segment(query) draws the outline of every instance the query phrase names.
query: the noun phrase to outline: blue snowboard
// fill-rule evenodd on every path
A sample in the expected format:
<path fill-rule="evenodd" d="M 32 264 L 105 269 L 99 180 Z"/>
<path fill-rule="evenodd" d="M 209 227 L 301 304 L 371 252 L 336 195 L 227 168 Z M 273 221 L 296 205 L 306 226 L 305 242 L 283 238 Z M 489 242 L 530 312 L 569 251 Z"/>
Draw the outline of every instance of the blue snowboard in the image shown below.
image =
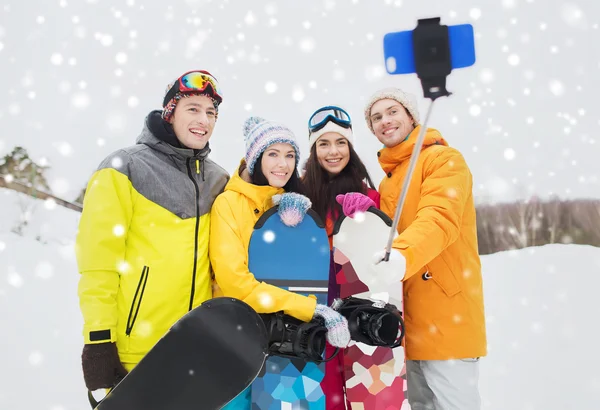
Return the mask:
<path fill-rule="evenodd" d="M 283 224 L 277 212 L 278 207 L 273 207 L 260 217 L 255 225 L 249 246 L 249 269 L 258 280 L 304 295 L 314 294 L 320 304 L 327 304 L 327 296 L 330 260 L 330 249 L 327 234 L 324 225 L 318 215 L 310 209 L 301 223 L 295 227 L 289 227 Z M 317 410 L 325 409 L 325 397 L 320 385 L 325 373 L 325 363 L 319 364 L 298 359 L 292 359 L 275 356 L 269 356 L 261 372 L 252 385 L 252 410 L 278 410 L 290 408 Z"/>

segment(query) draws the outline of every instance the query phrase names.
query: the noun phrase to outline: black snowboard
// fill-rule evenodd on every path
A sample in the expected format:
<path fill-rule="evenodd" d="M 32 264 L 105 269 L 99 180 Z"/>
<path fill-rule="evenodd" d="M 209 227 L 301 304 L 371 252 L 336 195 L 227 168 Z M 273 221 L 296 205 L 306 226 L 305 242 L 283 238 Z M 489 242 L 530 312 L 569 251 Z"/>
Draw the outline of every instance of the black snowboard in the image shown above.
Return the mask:
<path fill-rule="evenodd" d="M 171 328 L 139 363 L 97 406 L 96 410 L 199 410 L 218 410 L 224 406 L 252 383 L 261 369 L 267 356 L 268 346 L 268 336 L 262 319 L 253 309 L 243 302 L 232 298 L 216 298 L 207 301 L 188 313 L 177 322 Z"/>

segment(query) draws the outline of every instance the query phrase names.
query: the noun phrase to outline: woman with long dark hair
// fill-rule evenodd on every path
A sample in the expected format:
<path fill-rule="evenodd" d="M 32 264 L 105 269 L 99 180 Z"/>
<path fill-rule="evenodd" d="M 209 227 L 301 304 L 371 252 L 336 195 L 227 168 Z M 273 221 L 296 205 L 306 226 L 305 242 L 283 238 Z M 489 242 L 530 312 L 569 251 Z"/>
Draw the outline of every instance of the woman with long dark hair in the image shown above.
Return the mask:
<path fill-rule="evenodd" d="M 352 218 L 358 212 L 364 212 L 371 206 L 379 207 L 379 196 L 365 166 L 354 149 L 351 119 L 347 112 L 340 107 L 326 106 L 317 110 L 309 119 L 309 135 L 310 155 L 305 165 L 302 180 L 304 184 L 304 194 L 311 200 L 313 209 L 325 223 L 331 247 L 334 222 L 343 214 Z M 343 370 L 343 354 L 339 354 L 327 364 L 325 377 L 321 385 L 327 398 L 326 410 L 346 410 L 344 395 L 345 382 Z M 339 294 L 339 288 L 335 278 L 339 268 L 331 258 L 328 297 L 329 305 Z M 333 352 L 334 348 L 327 344 L 327 358 Z"/>

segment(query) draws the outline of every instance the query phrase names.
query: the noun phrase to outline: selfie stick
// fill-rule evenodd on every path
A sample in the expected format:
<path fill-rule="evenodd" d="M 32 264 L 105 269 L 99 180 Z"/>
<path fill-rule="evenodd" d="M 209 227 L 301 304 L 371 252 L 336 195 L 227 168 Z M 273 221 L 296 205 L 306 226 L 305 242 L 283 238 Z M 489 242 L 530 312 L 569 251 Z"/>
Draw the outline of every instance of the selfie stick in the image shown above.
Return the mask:
<path fill-rule="evenodd" d="M 424 94 L 424 97 L 432 100 L 422 125 L 410 159 L 408 170 L 404 179 L 393 222 L 388 239 L 384 261 L 388 261 L 402 210 L 404 205 L 417 161 L 422 148 L 424 138 L 434 102 L 439 97 L 452 95 L 446 89 L 446 77 L 451 71 L 450 48 L 447 26 L 439 24 L 441 18 L 419 19 L 417 26 L 413 31 L 412 39 L 414 51 L 414 57 L 416 72 L 421 81 Z"/>

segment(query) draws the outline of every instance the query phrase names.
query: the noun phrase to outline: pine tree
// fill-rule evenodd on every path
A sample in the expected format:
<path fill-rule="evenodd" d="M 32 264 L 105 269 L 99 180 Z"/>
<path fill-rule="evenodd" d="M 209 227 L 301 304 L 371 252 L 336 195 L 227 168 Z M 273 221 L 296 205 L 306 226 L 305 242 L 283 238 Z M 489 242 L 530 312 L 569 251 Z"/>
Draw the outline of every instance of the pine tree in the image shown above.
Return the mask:
<path fill-rule="evenodd" d="M 45 165 L 36 164 L 29 156 L 25 147 L 16 146 L 12 152 L 4 156 L 0 161 L 0 175 L 4 177 L 9 182 L 15 182 L 29 187 L 33 190 L 39 190 L 50 193 L 50 188 L 44 175 L 44 173 L 49 167 Z"/>

